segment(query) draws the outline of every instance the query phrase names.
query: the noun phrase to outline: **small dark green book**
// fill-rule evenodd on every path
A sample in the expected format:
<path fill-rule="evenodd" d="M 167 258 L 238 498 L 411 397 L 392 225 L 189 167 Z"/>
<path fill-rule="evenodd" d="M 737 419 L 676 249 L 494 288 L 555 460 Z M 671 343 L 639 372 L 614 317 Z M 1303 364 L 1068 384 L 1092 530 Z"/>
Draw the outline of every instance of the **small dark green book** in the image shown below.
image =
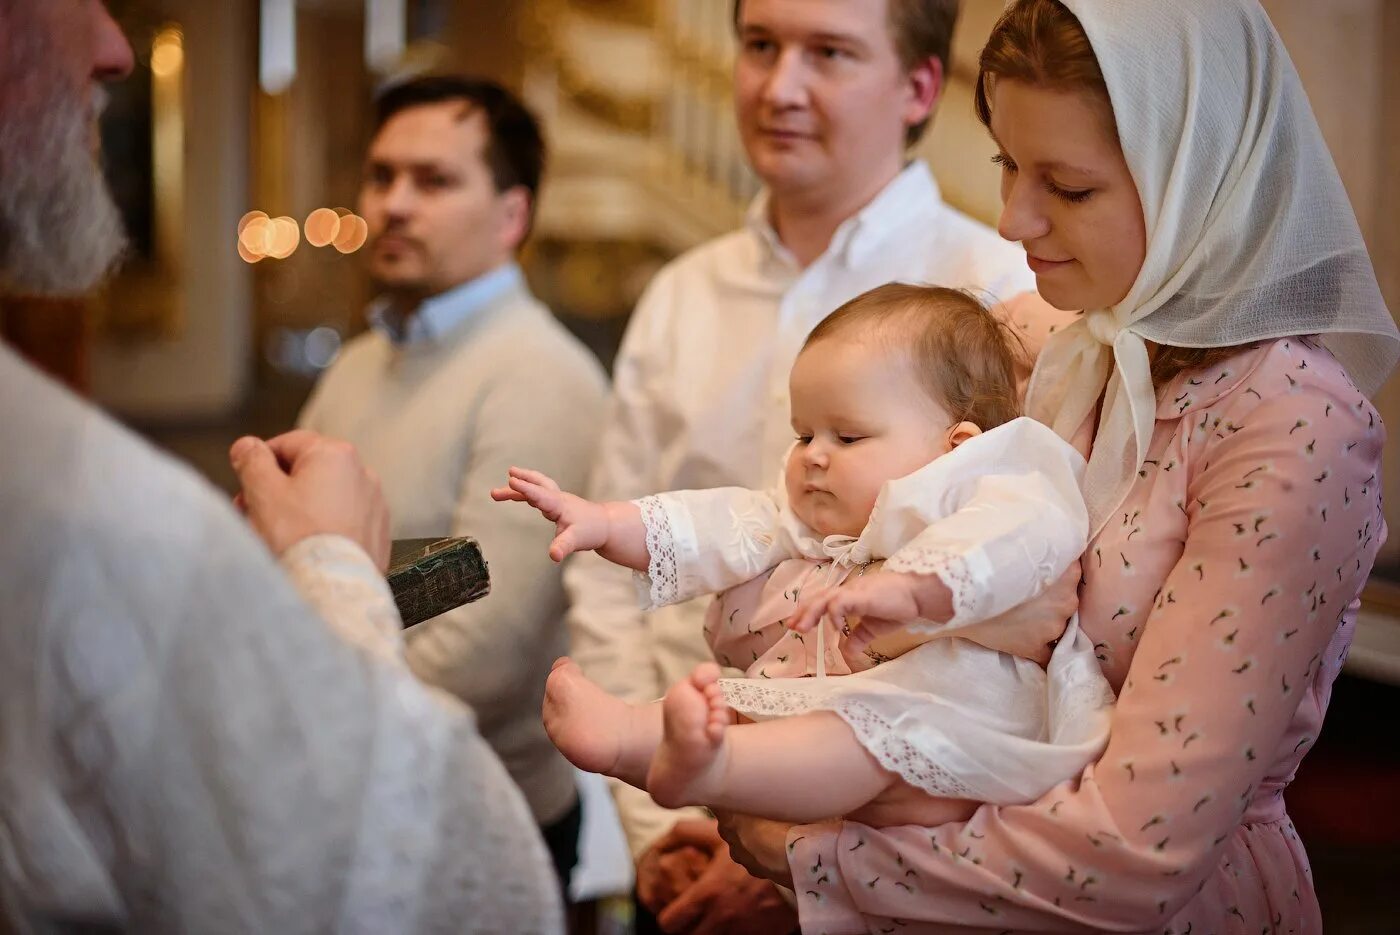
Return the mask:
<path fill-rule="evenodd" d="M 389 565 L 386 577 L 406 628 L 486 596 L 490 589 L 489 569 L 477 541 L 469 537 L 437 539 L 405 539 L 392 541 Z"/>

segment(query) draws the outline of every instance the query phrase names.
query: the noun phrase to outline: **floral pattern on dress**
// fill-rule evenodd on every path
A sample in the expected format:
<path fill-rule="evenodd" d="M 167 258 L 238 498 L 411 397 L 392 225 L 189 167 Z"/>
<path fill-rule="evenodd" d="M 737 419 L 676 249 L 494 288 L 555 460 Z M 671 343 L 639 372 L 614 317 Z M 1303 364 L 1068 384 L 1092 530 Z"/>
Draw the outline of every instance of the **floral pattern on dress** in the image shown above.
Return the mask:
<path fill-rule="evenodd" d="M 742 669 L 749 679 L 793 678 L 817 674 L 817 630 L 801 634 L 788 629 L 785 622 L 797 606 L 804 586 L 821 586 L 828 576 L 832 563 L 789 558 L 770 571 L 720 594 L 709 607 L 704 626 L 705 636 L 717 661 L 726 668 Z M 824 630 L 822 643 L 826 652 L 826 673 L 835 677 L 871 668 L 878 659 L 864 654 L 843 654 L 843 635 L 827 617 L 818 624 Z"/>

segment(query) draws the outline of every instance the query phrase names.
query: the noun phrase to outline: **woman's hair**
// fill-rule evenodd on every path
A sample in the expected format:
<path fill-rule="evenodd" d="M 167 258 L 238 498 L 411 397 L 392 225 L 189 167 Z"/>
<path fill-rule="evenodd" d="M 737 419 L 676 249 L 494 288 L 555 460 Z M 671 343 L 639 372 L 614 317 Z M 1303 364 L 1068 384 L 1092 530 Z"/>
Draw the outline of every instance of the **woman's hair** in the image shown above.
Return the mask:
<path fill-rule="evenodd" d="M 1020 416 L 1016 366 L 1026 353 L 1018 335 L 969 293 L 947 288 L 891 283 L 863 293 L 832 312 L 809 335 L 802 350 L 822 341 L 842 338 L 883 340 L 907 354 L 926 393 L 957 422 L 969 421 L 986 431 Z"/>
<path fill-rule="evenodd" d="M 997 79 L 1015 80 L 1047 89 L 1085 93 L 1102 105 L 1102 111 L 1112 129 L 1117 132 L 1107 85 L 1092 45 L 1078 18 L 1058 0 L 1016 0 L 997 21 L 981 54 L 974 101 L 976 112 L 983 125 L 991 127 L 990 85 Z M 1187 348 L 1160 345 L 1153 351 L 1151 373 L 1154 385 L 1161 386 L 1184 371 L 1210 366 L 1238 353 L 1239 347 Z"/>
<path fill-rule="evenodd" d="M 974 90 L 974 104 L 977 115 L 984 125 L 990 127 L 991 112 L 989 88 L 993 79 L 1004 78 L 1055 90 L 1089 92 L 1102 103 L 1111 122 L 1112 110 L 1107 85 L 1089 39 L 1078 19 L 1058 0 L 1019 0 L 1005 10 L 995 25 L 979 58 L 979 71 Z"/>

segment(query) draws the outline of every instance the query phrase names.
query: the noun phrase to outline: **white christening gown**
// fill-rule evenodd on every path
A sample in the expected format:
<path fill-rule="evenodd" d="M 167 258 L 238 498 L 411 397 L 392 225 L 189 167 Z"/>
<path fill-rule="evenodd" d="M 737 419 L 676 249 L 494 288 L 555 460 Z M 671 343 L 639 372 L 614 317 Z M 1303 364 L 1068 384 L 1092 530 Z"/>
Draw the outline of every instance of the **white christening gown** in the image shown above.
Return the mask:
<path fill-rule="evenodd" d="M 659 606 L 722 591 L 706 622 L 707 635 L 723 665 L 747 669 L 747 677 L 722 679 L 727 702 L 741 714 L 759 720 L 827 709 L 844 718 L 864 747 L 886 768 L 928 794 L 1006 804 L 1028 801 L 1082 770 L 1106 745 L 1112 694 L 1089 643 L 1073 617 L 1046 667 L 957 638 L 964 627 L 996 616 L 1038 595 L 1083 554 L 1088 518 L 1079 486 L 1085 461 L 1075 450 L 1039 422 L 1022 417 L 974 438 L 919 470 L 884 486 L 862 535 L 818 537 L 794 515 L 782 496 L 735 488 L 666 493 L 638 500 L 647 527 L 652 566 L 639 580 L 646 605 Z M 938 575 L 952 592 L 955 614 L 948 622 L 909 621 L 908 630 L 935 633 L 937 638 L 863 671 L 852 671 L 837 645 L 841 634 L 830 621 L 804 637 L 782 626 L 806 587 L 834 584 L 880 559 L 886 571 Z"/>

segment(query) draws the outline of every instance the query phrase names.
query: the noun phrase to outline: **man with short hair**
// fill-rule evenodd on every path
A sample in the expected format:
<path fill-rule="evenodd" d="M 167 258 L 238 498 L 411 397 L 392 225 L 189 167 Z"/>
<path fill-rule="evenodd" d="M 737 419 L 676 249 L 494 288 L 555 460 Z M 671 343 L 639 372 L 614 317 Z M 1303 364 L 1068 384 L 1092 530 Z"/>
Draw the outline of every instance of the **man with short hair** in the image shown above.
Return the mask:
<path fill-rule="evenodd" d="M 376 130 L 365 161 L 359 208 L 369 227 L 366 256 L 380 295 L 370 309 L 371 330 L 349 343 L 322 379 L 300 418 L 301 425 L 352 442 L 382 481 L 397 539 L 468 534 L 478 540 L 491 567 L 492 589 L 486 598 L 414 627 L 407 633 L 409 665 L 425 680 L 457 695 L 475 710 L 480 728 L 528 799 L 566 885 L 577 857 L 580 811 L 573 770 L 548 741 L 540 717 L 544 681 L 553 660 L 567 651 L 561 571 L 547 556 L 549 525 L 491 502 L 489 493 L 515 464 L 535 466 L 576 487 L 584 484 L 602 414 L 606 383 L 599 363 L 528 291 L 514 257 L 529 230 L 544 160 L 544 146 L 534 118 L 509 92 L 490 82 L 452 76 L 428 76 L 393 86 L 378 99 Z"/>
<path fill-rule="evenodd" d="M 0 876 L 0 931 L 262 932 L 560 932 L 563 926 L 556 881 L 525 802 L 459 702 L 422 684 L 402 661 L 401 623 L 382 573 L 388 554 L 387 518 L 377 485 L 347 445 L 306 432 L 234 444 L 247 523 L 207 483 L 50 382 L 0 346 Z M 0 0 L 0 289 L 71 296 L 96 285 L 122 250 L 121 226 L 95 157 L 101 83 L 122 78 L 132 69 L 132 51 L 102 3 L 91 0 Z"/>
<path fill-rule="evenodd" d="M 590 490 L 595 499 L 629 499 L 667 489 L 764 485 L 772 481 L 793 438 L 788 414 L 788 371 L 807 334 L 830 311 L 861 292 L 894 279 L 970 288 L 1003 300 L 1034 287 L 1021 250 L 944 203 L 928 168 L 907 155 L 934 113 L 944 87 L 957 0 L 743 0 L 734 7 L 739 48 L 733 76 L 736 115 L 747 157 L 766 188 L 751 207 L 746 227 L 692 250 L 659 272 L 638 304 L 615 365 L 615 389 Z M 668 932 L 780 932 L 796 928 L 796 915 L 769 882 L 754 880 L 730 860 L 712 821 L 697 812 L 666 812 L 640 791 L 618 784 L 614 792 L 637 864 L 638 898 Z M 611 692 L 635 701 L 652 700 L 709 655 L 702 636 L 703 601 L 642 614 L 629 575 L 590 554 L 581 554 L 567 572 L 575 656 L 587 673 Z"/>

